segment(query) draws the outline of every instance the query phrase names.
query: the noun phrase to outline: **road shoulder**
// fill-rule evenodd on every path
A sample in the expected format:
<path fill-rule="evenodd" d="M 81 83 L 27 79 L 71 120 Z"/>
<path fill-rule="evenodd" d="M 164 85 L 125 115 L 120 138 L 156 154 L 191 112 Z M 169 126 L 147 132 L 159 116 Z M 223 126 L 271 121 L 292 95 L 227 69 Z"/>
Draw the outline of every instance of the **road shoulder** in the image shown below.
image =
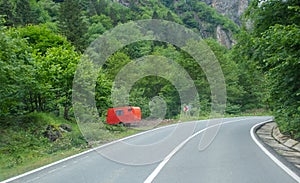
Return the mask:
<path fill-rule="evenodd" d="M 300 144 L 299 142 L 289 138 L 289 137 L 282 134 L 280 132 L 275 122 L 270 122 L 262 125 L 257 128 L 256 133 L 257 135 L 264 144 L 266 144 L 267 148 L 277 154 L 277 158 L 279 156 L 289 162 L 288 165 L 293 171 L 299 175 L 300 175 Z"/>

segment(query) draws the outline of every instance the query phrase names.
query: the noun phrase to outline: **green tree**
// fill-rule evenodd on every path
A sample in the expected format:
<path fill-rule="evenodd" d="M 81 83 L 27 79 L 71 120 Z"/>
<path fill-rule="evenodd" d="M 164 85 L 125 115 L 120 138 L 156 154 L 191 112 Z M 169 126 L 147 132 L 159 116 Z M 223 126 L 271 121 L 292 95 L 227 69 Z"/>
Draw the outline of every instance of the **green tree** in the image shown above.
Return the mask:
<path fill-rule="evenodd" d="M 5 0 L 1 0 L 0 3 L 0 15 L 3 15 L 5 20 L 5 21 L 4 25 L 7 26 L 12 26 L 14 25 L 14 21 L 15 19 L 14 15 L 15 11 L 14 13 L 13 3 L 11 1 Z"/>
<path fill-rule="evenodd" d="M 57 21 L 59 13 L 59 3 L 55 3 L 54 1 L 50 0 L 40 0 L 37 2 L 38 6 L 42 7 L 47 13 L 50 17 L 51 20 L 48 21 L 53 21 L 53 22 Z"/>
<path fill-rule="evenodd" d="M 32 49 L 32 55 L 34 58 L 32 73 L 34 80 L 31 87 L 25 88 L 28 93 L 24 98 L 27 106 L 30 106 L 31 111 L 45 111 L 52 112 L 59 111 L 60 106 L 64 111 L 64 116 L 67 120 L 69 118 L 69 114 L 71 99 L 72 78 L 74 74 L 76 65 L 79 59 L 79 55 L 74 50 L 70 43 L 63 37 L 54 33 L 45 25 L 37 25 L 33 26 L 28 26 L 18 29 L 18 37 L 24 38 Z"/>
<path fill-rule="evenodd" d="M 41 54 L 44 54 L 47 50 L 49 48 L 54 47 L 58 47 L 63 45 L 67 45 L 71 44 L 66 40 L 66 38 L 53 32 L 51 29 L 49 29 L 47 25 L 41 24 L 39 25 L 31 25 L 24 27 L 18 29 L 20 33 L 20 37 L 27 39 L 28 42 L 31 47 L 37 52 Z"/>
<path fill-rule="evenodd" d="M 109 79 L 112 80 L 115 78 L 118 73 L 126 64 L 130 62 L 130 58 L 125 53 L 121 52 L 117 52 L 108 59 L 105 65 L 105 72 L 106 72 Z"/>
<path fill-rule="evenodd" d="M 169 21 L 174 21 L 175 20 L 171 12 L 169 10 L 168 12 L 165 19 Z"/>
<path fill-rule="evenodd" d="M 17 30 L 14 29 L 10 30 L 6 30 L 5 27 L 0 27 L 2 34 L 0 34 L 0 83 L 1 87 L 0 92 L 0 116 L 13 115 L 23 114 L 31 110 L 26 104 L 26 100 L 24 100 L 28 94 L 27 89 L 31 87 L 34 82 L 34 78 L 32 72 L 33 58 L 31 55 L 31 49 L 27 44 L 26 40 L 16 36 L 19 34 Z"/>
<path fill-rule="evenodd" d="M 245 74 L 243 69 L 243 71 L 242 71 L 238 64 L 230 57 L 230 52 L 223 46 L 219 44 L 216 40 L 212 39 L 209 39 L 205 40 L 210 48 L 214 53 L 218 60 L 220 64 L 225 78 L 227 94 L 227 112 L 232 113 L 238 113 L 245 108 L 247 104 L 244 103 L 245 98 L 245 92 L 243 89 L 243 82 L 240 83 L 240 78 Z M 229 111 L 229 109 L 235 108 L 235 111 Z"/>
<path fill-rule="evenodd" d="M 17 25 L 22 25 L 22 26 L 26 25 L 30 23 L 33 23 L 33 14 L 32 9 L 30 5 L 30 1 L 28 0 L 18 0 L 16 4 L 16 14 L 15 21 Z"/>
<path fill-rule="evenodd" d="M 96 105 L 98 110 L 100 114 L 100 116 L 105 116 L 108 108 L 111 107 L 112 107 L 111 96 L 112 81 L 111 81 L 103 70 L 101 70 L 98 72 L 98 76 L 95 89 L 95 95 Z"/>
<path fill-rule="evenodd" d="M 297 6 L 299 9 L 299 0 L 285 0 L 287 1 L 279 0 L 271 0 L 265 1 L 255 0 L 251 2 L 250 6 L 247 10 L 245 14 L 245 20 L 249 20 L 253 23 L 252 28 L 254 32 L 255 36 L 260 36 L 260 34 L 267 30 L 268 30 L 268 28 L 277 24 L 284 25 L 288 25 L 295 24 L 300 25 L 300 20 L 299 11 L 297 11 Z"/>
<path fill-rule="evenodd" d="M 86 46 L 86 40 L 84 36 L 87 31 L 87 26 L 85 22 L 83 21 L 82 12 L 82 8 L 79 0 L 65 0 L 61 5 L 59 13 L 59 22 L 60 32 L 65 36 L 66 36 L 69 41 L 75 46 L 78 51 L 82 52 L 85 50 Z"/>
<path fill-rule="evenodd" d="M 61 107 L 63 108 L 63 115 L 65 119 L 69 119 L 70 115 L 69 112 L 71 108 L 72 104 L 71 102 L 72 98 L 72 85 L 74 74 L 75 74 L 76 66 L 79 60 L 79 55 L 72 46 L 62 46 L 50 48 L 46 51 L 45 56 L 40 57 L 37 63 L 38 67 L 38 72 L 41 74 L 42 82 L 50 86 L 49 91 L 53 97 L 50 102 L 51 102 L 57 110 Z"/>
<path fill-rule="evenodd" d="M 152 19 L 160 19 L 160 17 L 156 10 L 154 10 L 152 15 Z"/>
<path fill-rule="evenodd" d="M 272 109 L 282 130 L 289 133 L 294 137 L 300 137 L 300 129 L 299 116 L 300 106 L 300 76 L 299 72 L 300 68 L 300 55 L 299 51 L 300 45 L 300 27 L 296 25 L 290 25 L 286 26 L 280 25 L 275 25 L 263 33 L 257 44 L 257 50 L 260 54 L 258 58 L 261 66 L 266 76 L 267 80 L 269 97 L 268 99 Z"/>
<path fill-rule="evenodd" d="M 112 22 L 110 18 L 105 15 L 99 15 L 101 16 L 96 15 L 91 17 L 88 20 L 89 24 L 87 32 L 85 36 L 86 38 L 87 36 L 87 43 L 89 44 L 96 39 L 107 30 L 111 29 L 112 27 Z"/>
<path fill-rule="evenodd" d="M 296 138 L 300 136 L 299 115 L 299 62 L 299 40 L 300 32 L 299 25 L 300 19 L 299 8 L 299 1 L 295 0 L 291 0 L 283 1 L 279 0 L 261 1 L 256 0 L 252 2 L 245 16 L 245 20 L 252 22 L 253 26 L 247 27 L 248 33 L 244 33 L 239 40 L 237 52 L 235 55 L 241 54 L 243 56 L 239 58 L 246 60 L 245 62 L 252 66 L 256 67 L 257 69 L 266 80 L 265 85 L 266 90 L 265 99 L 268 103 L 274 114 L 281 130 L 291 135 Z"/>

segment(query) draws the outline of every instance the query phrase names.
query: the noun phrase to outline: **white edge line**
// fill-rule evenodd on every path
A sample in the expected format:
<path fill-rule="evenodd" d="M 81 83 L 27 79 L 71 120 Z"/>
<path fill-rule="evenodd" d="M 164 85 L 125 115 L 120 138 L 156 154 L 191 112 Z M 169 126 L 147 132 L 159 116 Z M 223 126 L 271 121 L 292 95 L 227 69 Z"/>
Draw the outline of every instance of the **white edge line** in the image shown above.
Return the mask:
<path fill-rule="evenodd" d="M 279 160 L 271 153 L 260 143 L 255 134 L 255 129 L 259 126 L 265 123 L 270 122 L 273 120 L 268 120 L 263 122 L 262 122 L 255 125 L 251 128 L 250 132 L 251 136 L 254 141 L 267 156 L 272 160 L 282 169 L 295 180 L 299 183 L 300 183 L 300 177 L 296 174 L 284 164 Z"/>
<path fill-rule="evenodd" d="M 182 124 L 194 122 L 198 122 L 210 120 L 212 119 L 207 119 L 205 120 L 197 120 L 188 122 L 176 123 L 171 125 L 165 126 L 160 127 L 156 128 L 146 131 L 139 133 L 113 141 L 109 143 L 101 145 L 101 146 L 93 148 L 89 150 L 74 155 L 60 160 L 49 164 L 33 170 L 29 171 L 17 176 L 1 181 L 0 183 L 7 183 L 18 179 L 29 175 L 40 171 L 50 167 L 56 165 L 83 155 L 104 147 L 114 144 L 121 141 L 125 140 L 151 132 L 162 129 L 166 128 L 171 127 Z M 234 117 L 237 118 L 242 118 L 240 117 Z M 227 118 L 223 118 L 221 119 L 225 119 Z"/>
<path fill-rule="evenodd" d="M 173 156 L 189 141 L 193 138 L 206 130 L 210 128 L 212 128 L 219 125 L 231 123 L 235 122 L 240 121 L 246 120 L 248 118 L 242 118 L 242 119 L 231 121 L 226 122 L 210 126 L 203 129 L 197 132 L 190 136 L 185 140 L 173 149 L 164 159 L 155 169 L 147 178 L 144 182 L 145 183 L 151 183 L 154 179 L 159 173 L 162 169 Z M 222 121 L 224 119 L 223 117 Z"/>

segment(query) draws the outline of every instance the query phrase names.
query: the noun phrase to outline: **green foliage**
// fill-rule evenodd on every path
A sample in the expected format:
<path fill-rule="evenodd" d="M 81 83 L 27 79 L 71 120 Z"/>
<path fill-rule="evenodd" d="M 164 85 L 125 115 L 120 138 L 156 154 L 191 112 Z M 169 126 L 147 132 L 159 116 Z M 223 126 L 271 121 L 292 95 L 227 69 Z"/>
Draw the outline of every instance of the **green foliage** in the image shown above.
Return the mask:
<path fill-rule="evenodd" d="M 266 87 L 264 99 L 272 110 L 275 116 L 281 130 L 286 133 L 296 138 L 300 137 L 299 114 L 299 90 L 299 79 L 300 81 L 299 68 L 300 63 L 299 59 L 300 37 L 299 21 L 300 23 L 299 6 L 299 1 L 295 0 L 282 1 L 280 0 L 272 0 L 263 2 L 253 1 L 245 16 L 247 21 L 251 21 L 254 25 L 248 30 L 248 34 L 246 33 L 241 36 L 237 49 L 237 50 L 242 52 L 234 54 L 241 54 L 248 64 L 250 65 L 259 69 L 261 77 L 265 78 L 264 86 Z"/>
<path fill-rule="evenodd" d="M 100 70 L 98 74 L 98 77 L 96 82 L 95 93 L 96 97 L 95 95 L 96 104 L 98 111 L 101 114 L 99 115 L 106 118 L 106 113 L 108 108 L 112 106 L 112 104 L 110 94 L 111 96 L 112 81 L 106 73 L 105 74 L 103 70 Z M 106 119 L 102 120 L 105 121 L 105 120 Z"/>
<path fill-rule="evenodd" d="M 207 5 L 206 3 L 194 0 L 188 1 L 181 0 L 174 3 L 174 9 L 178 15 L 180 15 L 184 23 L 189 27 L 198 29 L 202 34 L 202 35 L 207 37 L 207 34 L 210 34 L 210 37 L 214 36 L 215 28 L 219 25 L 220 25 L 224 28 L 234 33 L 236 33 L 239 31 L 239 27 L 232 21 L 230 19 L 219 14 L 217 12 L 215 9 Z"/>
<path fill-rule="evenodd" d="M 255 36 L 261 36 L 259 35 L 268 29 L 270 29 L 268 28 L 277 24 L 284 25 L 288 25 L 295 24 L 300 25 L 299 6 L 299 0 L 289 0 L 285 1 L 281 0 L 271 0 L 260 2 L 260 0 L 253 0 L 245 14 L 245 19 L 250 21 L 253 23 L 252 28 L 254 32 Z"/>
<path fill-rule="evenodd" d="M 240 69 L 239 65 L 230 57 L 230 51 L 223 46 L 219 44 L 216 40 L 212 39 L 209 39 L 205 40 L 210 48 L 211 48 L 220 64 L 225 78 L 227 94 L 227 101 L 231 104 L 236 106 L 240 106 L 245 98 L 243 95 L 244 95 L 245 91 L 243 90 L 242 83 L 239 82 L 239 78 L 244 74 Z"/>
<path fill-rule="evenodd" d="M 105 64 L 105 69 L 109 78 L 109 79 L 113 80 L 119 72 L 124 66 L 130 62 L 130 58 L 124 53 L 120 52 L 117 52 L 109 58 Z"/>
<path fill-rule="evenodd" d="M 70 46 L 70 42 L 67 42 L 66 38 L 59 35 L 52 31 L 48 26 L 44 24 L 39 24 L 41 25 L 31 25 L 24 27 L 18 29 L 20 37 L 26 39 L 29 44 L 34 50 L 35 53 L 38 53 L 42 55 L 46 52 L 48 48 L 63 46 L 63 45 Z"/>
<path fill-rule="evenodd" d="M 229 55 L 230 59 L 234 60 L 238 65 L 238 70 L 239 74 L 238 79 L 238 84 L 241 89 L 239 93 L 243 96 L 239 100 L 234 101 L 241 106 L 241 110 L 244 111 L 256 108 L 263 108 L 267 105 L 264 102 L 266 94 L 265 78 L 262 72 L 257 68 L 259 68 L 258 63 L 252 60 L 252 56 L 258 53 L 255 50 L 254 44 L 255 45 L 254 41 L 251 36 L 247 32 L 243 31 L 238 35 L 238 42 L 233 48 Z"/>
<path fill-rule="evenodd" d="M 299 72 L 300 68 L 300 55 L 299 51 L 300 47 L 300 27 L 295 25 L 284 26 L 282 25 L 276 25 L 264 32 L 259 40 L 259 45 L 257 49 L 260 53 L 260 62 L 265 73 L 269 87 L 269 101 L 275 113 L 279 120 L 290 125 L 283 128 L 284 131 L 288 131 L 291 135 L 295 136 L 300 130 L 298 113 L 299 115 L 300 99 L 300 76 Z"/>
<path fill-rule="evenodd" d="M 241 112 L 241 106 L 237 105 L 233 105 L 229 103 L 227 103 L 226 106 L 226 113 L 229 114 L 240 114 Z"/>
<path fill-rule="evenodd" d="M 44 9 L 44 14 L 48 13 L 46 14 L 48 15 L 50 19 L 46 21 L 49 22 L 49 21 L 53 22 L 57 21 L 59 13 L 59 4 L 54 2 L 53 0 L 40 0 L 37 2 L 38 8 L 40 8 Z"/>
<path fill-rule="evenodd" d="M 1 0 L 0 3 L 0 15 L 4 16 L 5 20 L 5 25 L 8 26 L 13 26 L 14 24 L 14 20 L 15 20 L 13 4 L 11 1 L 5 0 Z"/>
<path fill-rule="evenodd" d="M 87 26 L 85 22 L 83 20 L 82 7 L 79 0 L 65 0 L 61 5 L 59 11 L 59 25 L 60 31 L 63 35 L 67 37 L 68 41 L 69 41 L 75 46 L 78 51 L 82 52 L 85 50 L 86 46 L 86 40 L 84 36 L 87 30 Z"/>
<path fill-rule="evenodd" d="M 24 105 L 23 100 L 27 93 L 26 88 L 32 86 L 31 84 L 34 80 L 32 73 L 31 74 L 33 61 L 31 53 L 31 48 L 27 46 L 26 40 L 18 37 L 14 37 L 15 32 L 10 30 L 6 30 L 3 27 L 4 31 L 0 35 L 0 45 L 1 43 L 0 52 L 0 82 L 1 86 L 0 93 L 0 116 L 14 114 L 22 114 L 28 110 Z"/>
<path fill-rule="evenodd" d="M 72 89 L 72 83 L 76 68 L 76 66 L 79 60 L 79 54 L 75 51 L 73 47 L 64 47 L 54 47 L 47 50 L 44 57 L 40 57 L 38 64 L 37 62 L 38 68 L 38 73 L 41 73 L 41 78 L 43 78 L 42 83 L 51 86 L 49 90 L 52 94 L 53 98 L 51 98 L 51 101 L 54 105 L 56 109 L 61 105 L 64 109 L 64 118 L 69 120 L 69 110 L 71 109 Z"/>
<path fill-rule="evenodd" d="M 11 1 L 11 4 L 7 3 L 4 5 L 11 8 L 12 9 L 8 10 L 5 11 L 9 13 L 7 17 L 9 21 L 10 21 L 12 25 L 21 26 L 23 26 L 31 24 L 35 24 L 44 23 L 48 21 L 50 21 L 50 17 L 48 13 L 44 8 L 41 3 L 35 1 L 25 0 L 19 0 L 15 1 Z M 13 19 L 9 18 L 13 16 Z"/>
<path fill-rule="evenodd" d="M 60 106 L 64 108 L 65 118 L 69 118 L 68 112 L 71 107 L 71 92 L 73 76 L 75 72 L 76 66 L 79 59 L 79 55 L 65 38 L 54 33 L 44 25 L 37 25 L 35 26 L 29 26 L 16 29 L 10 29 L 1 34 L 1 48 L 0 52 L 1 74 L 1 83 L 4 87 L 1 93 L 1 111 L 0 115 L 21 114 L 36 111 L 49 111 L 53 112 L 59 110 Z"/>

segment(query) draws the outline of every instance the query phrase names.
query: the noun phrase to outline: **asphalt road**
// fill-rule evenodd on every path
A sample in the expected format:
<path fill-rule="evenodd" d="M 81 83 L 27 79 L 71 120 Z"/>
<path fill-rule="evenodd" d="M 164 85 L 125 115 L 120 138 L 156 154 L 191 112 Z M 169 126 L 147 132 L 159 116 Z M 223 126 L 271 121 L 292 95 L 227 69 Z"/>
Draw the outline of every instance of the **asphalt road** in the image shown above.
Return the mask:
<path fill-rule="evenodd" d="M 203 135 L 213 128 L 207 128 L 206 121 L 198 121 L 185 123 L 164 127 L 140 134 L 124 140 L 112 143 L 84 153 L 75 157 L 62 161 L 21 176 L 10 179 L 10 182 L 55 183 L 111 183 L 115 182 L 128 183 L 153 182 L 164 183 L 168 182 L 201 183 L 277 183 L 290 183 L 299 182 L 299 178 L 296 174 L 290 173 L 288 167 L 283 167 L 268 156 L 255 141 L 250 132 L 252 127 L 261 122 L 269 120 L 271 117 L 243 117 L 239 118 L 230 118 L 224 119 L 216 137 L 212 132 L 210 139 L 214 139 L 211 143 L 207 143 L 207 148 L 202 148 L 201 144 L 204 136 Z M 220 121 L 216 120 L 215 125 Z"/>

